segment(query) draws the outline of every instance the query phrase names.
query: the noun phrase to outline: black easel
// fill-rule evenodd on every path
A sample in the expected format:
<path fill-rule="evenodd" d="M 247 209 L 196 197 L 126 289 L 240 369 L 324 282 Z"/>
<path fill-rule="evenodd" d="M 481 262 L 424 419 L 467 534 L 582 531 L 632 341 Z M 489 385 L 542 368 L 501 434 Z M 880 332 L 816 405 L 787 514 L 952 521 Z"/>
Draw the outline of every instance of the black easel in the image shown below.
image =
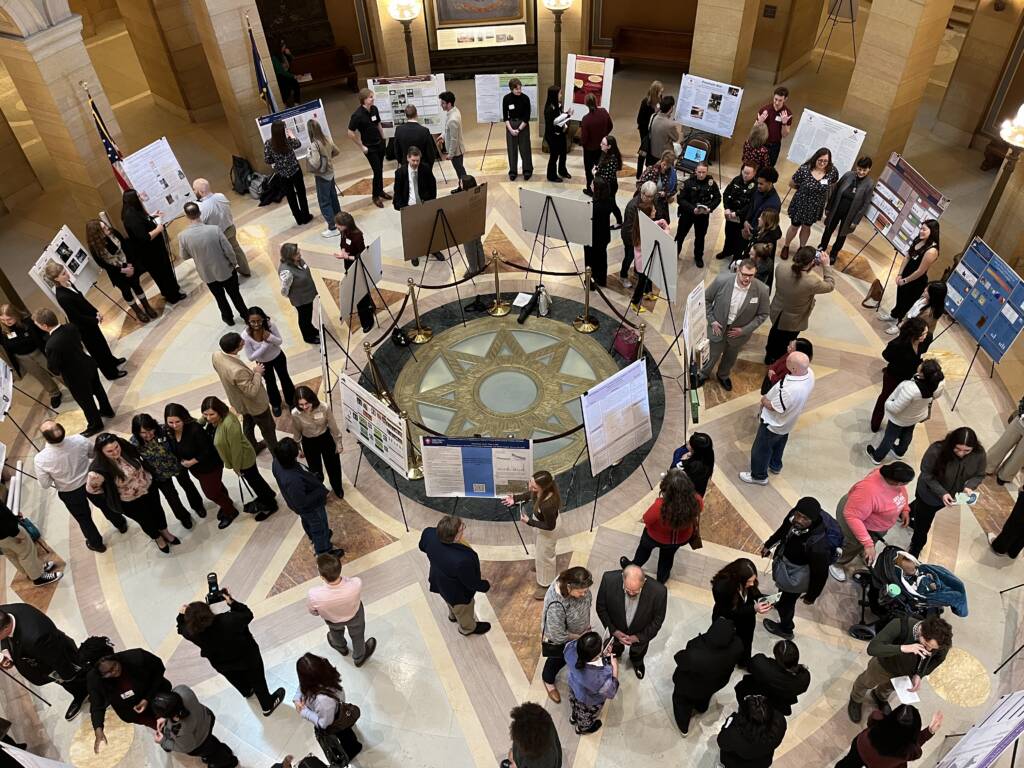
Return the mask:
<path fill-rule="evenodd" d="M 1022 644 L 993 671 L 993 675 L 997 674 L 1000 670 L 1012 661 L 1024 648 L 1024 644 Z M 1024 587 L 1024 583 L 1022 583 L 999 591 L 999 595 L 1001 596 L 1008 592 Z M 1015 741 L 1014 758 L 1016 754 L 1016 743 Z"/>
<path fill-rule="evenodd" d="M 396 493 L 406 532 L 410 531 L 404 507 L 402 496 L 397 484 L 397 476 L 393 468 L 388 463 L 388 469 L 390 470 L 392 478 L 392 485 Z M 353 488 L 357 488 L 358 476 L 365 448 L 361 442 L 357 440 L 357 444 L 359 448 L 359 458 L 357 462 L 357 468 L 352 483 Z"/>
<path fill-rule="evenodd" d="M 108 294 L 99 286 L 98 282 L 94 281 L 92 285 L 95 288 L 113 304 L 123 311 L 129 318 L 135 319 L 133 315 L 122 305 L 118 301 Z"/>
<path fill-rule="evenodd" d="M 354 259 L 353 266 L 357 266 L 361 271 L 367 286 L 367 297 L 371 296 L 371 290 L 376 291 L 378 299 L 388 313 L 393 323 L 397 326 L 397 319 L 391 309 L 380 290 L 378 285 L 371 279 L 371 275 L 363 262 L 361 254 Z M 355 297 L 359 280 L 357 274 L 352 282 L 350 311 L 348 317 L 343 319 L 348 327 L 346 346 L 350 349 L 352 332 L 352 314 L 357 312 L 357 302 Z M 376 316 L 381 306 L 374 304 L 374 316 L 376 324 Z M 417 360 L 415 353 L 410 346 L 409 351 L 414 361 Z M 343 371 L 347 371 L 347 362 Z"/>
<path fill-rule="evenodd" d="M 37 477 L 14 465 L 13 465 L 6 461 L 5 460 L 3 465 L 14 471 L 31 478 L 37 480 Z"/>
<path fill-rule="evenodd" d="M 660 241 L 655 241 L 654 246 L 649 256 L 653 267 L 653 260 L 656 256 L 663 280 L 663 285 L 667 286 L 668 282 L 665 268 L 664 257 L 661 250 L 661 245 Z M 682 351 L 678 345 L 679 331 L 676 326 L 673 303 L 668 294 L 667 288 L 665 288 L 666 294 L 665 298 L 668 303 L 669 307 L 668 313 L 672 324 L 673 330 L 676 334 L 674 343 L 681 355 Z"/>
<path fill-rule="evenodd" d="M 951 407 L 951 412 L 955 410 L 956 406 L 965 386 L 971 370 L 981 348 L 981 344 L 979 340 L 977 343 L 966 373 Z"/>
<path fill-rule="evenodd" d="M 519 519 L 510 506 L 509 508 L 516 531 L 524 548 L 525 555 L 529 556 L 529 552 L 523 536 L 519 526 Z M 523 502 L 519 502 L 518 507 L 519 515 L 522 515 Z"/>
<path fill-rule="evenodd" d="M 847 270 L 852 264 L 871 243 L 880 232 L 876 229 L 869 239 L 840 271 L 845 274 Z"/>
<path fill-rule="evenodd" d="M 448 256 L 457 297 L 462 324 L 466 326 L 466 319 L 459 289 L 459 281 L 455 268 L 454 259 L 450 252 L 454 248 L 462 260 L 468 275 L 471 271 L 469 264 L 454 234 L 444 208 L 439 208 L 436 212 L 430 235 L 427 244 L 427 252 L 424 257 L 424 263 L 418 287 L 417 298 L 422 289 L 425 279 L 426 270 L 431 258 L 430 248 L 433 244 L 439 225 L 445 241 L 444 249 Z M 476 289 L 475 274 L 468 279 Z"/>
<path fill-rule="evenodd" d="M 894 256 L 885 280 L 882 287 L 882 298 L 880 298 L 878 303 L 873 310 L 876 314 L 879 312 L 889 280 L 894 269 L 896 261 L 901 255 L 898 250 L 894 249 Z"/>
<path fill-rule="evenodd" d="M 839 11 L 844 0 L 831 0 L 828 18 L 819 33 L 814 45 L 816 47 L 826 27 L 831 23 L 820 60 L 816 72 L 819 73 L 832 35 L 838 23 L 849 23 L 853 45 L 853 57 L 856 64 L 855 12 L 854 0 L 845 0 L 848 6 L 849 18 L 839 19 Z"/>
<path fill-rule="evenodd" d="M 53 706 L 50 702 L 23 683 L 7 671 L 7 670 L 0 667 L 0 671 L 11 680 L 29 693 L 37 698 L 47 706 Z"/>
<path fill-rule="evenodd" d="M 9 410 L 3 414 L 5 418 L 10 420 L 14 425 L 18 431 L 32 446 L 37 453 L 39 453 L 40 449 L 36 443 L 32 439 L 25 431 L 18 422 L 11 414 Z"/>
<path fill-rule="evenodd" d="M 544 264 L 547 252 L 559 248 L 566 248 L 583 286 L 584 282 L 584 277 L 581 271 L 573 253 L 559 213 L 551 195 L 545 195 L 545 201 L 538 222 L 537 230 L 531 250 L 527 268 L 531 268 L 538 242 L 541 246 L 540 259 L 540 272 L 538 284 L 543 280 Z M 553 211 L 555 218 L 564 246 L 548 246 L 547 241 L 547 234 L 551 211 Z"/>
<path fill-rule="evenodd" d="M 37 399 L 37 398 L 26 392 L 13 383 L 12 385 L 13 389 L 28 397 L 35 402 L 55 414 L 59 413 L 57 410 Z"/>

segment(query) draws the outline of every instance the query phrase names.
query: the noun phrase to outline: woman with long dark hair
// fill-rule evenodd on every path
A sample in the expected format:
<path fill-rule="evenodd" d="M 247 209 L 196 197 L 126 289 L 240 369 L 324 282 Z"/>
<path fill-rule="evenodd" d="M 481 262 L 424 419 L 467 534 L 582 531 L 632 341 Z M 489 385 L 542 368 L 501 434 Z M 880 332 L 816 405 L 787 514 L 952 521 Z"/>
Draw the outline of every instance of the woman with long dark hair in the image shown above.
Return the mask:
<path fill-rule="evenodd" d="M 676 449 L 673 455 L 670 467 L 681 469 L 688 475 L 694 486 L 695 492 L 703 498 L 707 492 L 707 487 L 714 470 L 715 456 L 712 438 L 708 434 L 701 432 L 693 432 L 686 443 Z"/>
<path fill-rule="evenodd" d="M 134 259 L 128 255 L 128 241 L 125 235 L 98 218 L 86 221 L 86 236 L 87 246 L 92 257 L 106 272 L 113 286 L 119 290 L 140 323 L 146 323 L 159 315 L 149 303 L 144 290 L 139 282 L 144 271 L 137 266 Z"/>
<path fill-rule="evenodd" d="M 901 325 L 898 336 L 887 344 L 881 355 L 887 364 L 883 370 L 882 387 L 871 414 L 870 427 L 872 432 L 876 432 L 880 429 L 886 401 L 900 383 L 913 377 L 917 371 L 923 355 L 921 347 L 927 339 L 928 331 L 925 321 L 919 317 L 909 319 Z"/>
<path fill-rule="evenodd" d="M 174 451 L 173 443 L 167 434 L 166 429 L 147 413 L 134 415 L 131 424 L 132 437 L 130 441 L 152 468 L 154 482 L 160 492 L 168 502 L 174 515 L 186 529 L 191 529 L 193 524 L 190 513 L 183 505 L 174 484 L 175 478 L 179 482 L 193 511 L 201 518 L 206 518 L 206 513 L 202 499 L 187 470 L 182 467 Z"/>
<path fill-rule="evenodd" d="M 786 717 L 792 714 L 792 706 L 796 704 L 799 697 L 808 690 L 811 679 L 809 670 L 801 664 L 798 646 L 791 639 L 784 639 L 775 643 L 772 653 L 772 659 L 760 653 L 753 656 L 747 664 L 748 672 L 734 688 L 739 703 L 746 695 L 757 694 L 764 695 L 772 706 Z"/>
<path fill-rule="evenodd" d="M 944 439 L 933 443 L 925 452 L 921 464 L 914 500 L 910 506 L 910 518 L 914 533 L 908 550 L 911 555 L 918 557 L 925 544 L 936 513 L 941 509 L 958 505 L 957 496 L 962 493 L 968 496 L 979 488 L 985 477 L 986 457 L 985 450 L 972 428 L 964 426 L 950 431 Z"/>
<path fill-rule="evenodd" d="M 600 635 L 595 632 L 586 632 L 579 639 L 568 642 L 564 650 L 564 658 L 569 667 L 570 720 L 578 735 L 592 734 L 601 728 L 602 722 L 598 717 L 602 711 L 605 701 L 614 697 L 619 689 L 617 657 L 611 653 L 611 643 L 605 646 Z"/>
<path fill-rule="evenodd" d="M 592 195 L 591 188 L 594 175 L 594 170 L 602 151 L 601 144 L 604 138 L 612 132 L 613 122 L 607 110 L 599 105 L 597 95 L 588 91 L 584 100 L 588 113 L 580 120 L 580 129 L 578 137 L 583 151 L 583 158 L 586 180 L 584 195 Z"/>
<path fill-rule="evenodd" d="M 604 180 L 608 186 L 612 212 L 616 221 L 616 228 L 621 228 L 623 221 L 622 212 L 617 204 L 616 197 L 618 189 L 618 173 L 624 167 L 616 139 L 613 135 L 609 134 L 601 139 L 600 146 L 601 153 L 594 168 L 594 179 L 600 178 Z"/>
<path fill-rule="evenodd" d="M 505 496 L 503 502 L 506 506 L 529 501 L 533 501 L 532 516 L 525 512 L 521 512 L 519 521 L 536 529 L 535 566 L 537 587 L 534 594 L 535 599 L 544 599 L 550 585 L 557 573 L 555 546 L 557 542 L 557 521 L 562 504 L 558 487 L 551 473 L 545 470 L 534 472 L 528 483 L 528 492 Z"/>
<path fill-rule="evenodd" d="M 934 219 L 928 219 L 921 223 L 917 237 L 912 242 L 900 268 L 896 283 L 896 303 L 890 312 L 881 312 L 877 315 L 880 320 L 893 323 L 885 332 L 892 334 L 898 332 L 893 329 L 921 296 L 928 283 L 928 269 L 939 258 L 940 236 L 939 222 Z"/>
<path fill-rule="evenodd" d="M 206 423 L 205 431 L 212 436 L 213 444 L 225 467 L 233 471 L 242 478 L 256 497 L 255 502 L 249 502 L 244 507 L 244 511 L 254 514 L 257 522 L 265 520 L 278 509 L 275 493 L 263 477 L 256 463 L 256 452 L 251 443 L 245 436 L 240 422 L 225 403 L 215 396 L 208 396 L 202 401 L 201 410 Z"/>
<path fill-rule="evenodd" d="M 903 457 L 910 445 L 916 425 L 929 418 L 933 401 L 942 393 L 944 376 L 940 364 L 935 359 L 927 359 L 920 364 L 917 372 L 911 379 L 901 382 L 885 402 L 885 410 L 888 420 L 882 440 L 876 448 L 868 444 L 865 450 L 875 464 L 880 464 L 891 450 L 899 457 Z"/>
<path fill-rule="evenodd" d="M 736 626 L 737 635 L 744 643 L 744 654 L 738 665 L 745 668 L 751 656 L 752 641 L 756 623 L 756 615 L 768 612 L 771 607 L 765 602 L 760 600 L 762 594 L 759 589 L 756 566 L 749 558 L 740 558 L 728 564 L 715 574 L 711 580 L 712 592 L 714 603 L 712 614 L 712 620 L 722 617 L 731 619 Z"/>
<path fill-rule="evenodd" d="M 239 514 L 223 483 L 222 476 L 224 466 L 214 446 L 212 439 L 183 406 L 177 403 L 168 403 L 164 410 L 164 421 L 167 428 L 166 434 L 179 462 L 199 483 L 204 496 L 218 505 L 218 529 L 227 528 Z"/>
<path fill-rule="evenodd" d="M 320 345 L 319 331 L 312 321 L 314 301 L 317 295 L 317 288 L 310 269 L 302 258 L 298 244 L 291 242 L 281 244 L 278 273 L 282 295 L 287 297 L 297 313 L 299 328 L 304 341 L 309 344 Z"/>
<path fill-rule="evenodd" d="M 922 727 L 922 720 L 919 711 L 912 705 L 901 704 L 887 713 L 882 710 L 873 711 L 865 728 L 852 740 L 849 752 L 836 764 L 835 768 L 906 768 L 908 762 L 919 759 L 923 754 L 922 747 L 941 728 L 943 717 L 941 710 L 935 713 L 927 727 Z"/>
<path fill-rule="evenodd" d="M 724 768 L 769 768 L 773 761 L 775 751 L 784 738 L 787 728 L 785 717 L 771 706 L 766 697 L 761 695 L 748 695 L 740 701 L 738 711 L 728 717 L 717 738 L 720 751 L 719 761 Z"/>
<path fill-rule="evenodd" d="M 335 257 L 343 260 L 346 274 L 354 266 L 365 269 L 360 260 L 365 250 L 365 240 L 363 232 L 359 229 L 352 215 L 348 212 L 342 211 L 336 217 L 336 223 L 340 232 L 340 241 L 341 251 Z M 376 309 L 369 289 L 366 294 L 356 302 L 356 309 L 362 330 L 366 334 L 374 327 Z M 349 318 L 341 318 L 342 322 L 350 322 Z M 360 281 L 354 281 L 353 285 L 358 285 Z"/>
<path fill-rule="evenodd" d="M 310 215 L 303 174 L 294 151 L 301 146 L 300 141 L 289 133 L 283 121 L 277 119 L 271 123 L 271 137 L 264 142 L 264 160 L 282 180 L 290 209 L 297 226 L 302 226 L 312 221 L 314 217 Z"/>
<path fill-rule="evenodd" d="M 153 481 L 154 474 L 151 468 L 131 443 L 109 432 L 104 432 L 97 436 L 95 443 L 95 456 L 89 468 L 86 483 L 86 491 L 91 494 L 103 494 L 110 508 L 137 522 L 162 553 L 170 554 L 170 545 L 180 544 L 180 540 L 167 530 L 167 523 L 156 486 Z"/>
<path fill-rule="evenodd" d="M 676 553 L 681 546 L 691 542 L 694 536 L 699 536 L 699 519 L 703 504 L 702 498 L 695 490 L 693 482 L 684 470 L 673 468 L 668 471 L 661 480 L 658 497 L 643 515 L 644 529 L 632 560 L 624 556 L 619 559 L 622 569 L 631 564 L 643 567 L 656 547 L 659 551 L 656 579 L 662 584 L 666 583 L 670 575 Z"/>
<path fill-rule="evenodd" d="M 342 433 L 337 424 L 332 411 L 325 405 L 321 403 L 316 394 L 310 387 L 300 385 L 295 392 L 295 406 L 291 411 L 293 436 L 295 441 L 301 445 L 301 457 L 305 458 L 312 473 L 323 480 L 325 468 L 330 487 L 338 499 L 344 498 L 340 455 L 342 451 Z"/>
<path fill-rule="evenodd" d="M 318 739 L 330 764 L 347 765 L 363 748 L 354 730 L 353 711 L 352 705 L 347 706 L 339 672 L 327 659 L 307 652 L 299 658 L 296 664 L 298 691 L 294 701 L 295 708 L 303 718 L 313 723 Z M 337 738 L 345 756 L 334 755 L 321 736 L 321 731 Z M 340 756 L 347 759 L 339 761 Z"/>
<path fill-rule="evenodd" d="M 283 341 L 280 332 L 263 309 L 257 305 L 248 308 L 246 325 L 241 334 L 245 353 L 250 361 L 262 363 L 264 367 L 263 376 L 274 417 L 279 417 L 282 412 L 282 390 L 288 409 L 293 405 L 295 388 L 288 371 L 287 358 L 282 348 Z M 279 391 L 277 383 L 278 378 L 281 386 Z"/>
<path fill-rule="evenodd" d="M 173 304 L 186 298 L 178 283 L 168 249 L 165 231 L 165 225 L 161 219 L 162 211 L 158 211 L 152 216 L 148 213 L 135 189 L 127 189 L 122 196 L 121 219 L 128 238 L 128 248 L 127 252 L 138 269 L 149 273 L 167 302 Z"/>
<path fill-rule="evenodd" d="M 544 597 L 541 624 L 542 642 L 550 647 L 554 645 L 564 646 L 567 642 L 578 639 L 591 629 L 591 618 L 593 577 L 585 567 L 573 566 L 560 573 L 548 589 Z M 542 673 L 542 679 L 549 698 L 556 703 L 562 702 L 556 684 L 557 673 L 566 665 L 563 653 L 545 653 L 545 661 Z"/>
<path fill-rule="evenodd" d="M 647 93 L 640 103 L 636 119 L 636 123 L 640 139 L 640 148 L 638 152 L 636 167 L 636 178 L 640 179 L 646 165 L 652 164 L 650 160 L 650 149 L 649 134 L 652 121 L 659 108 L 659 104 L 664 91 L 664 87 L 661 81 L 655 80 L 651 84 Z"/>
<path fill-rule="evenodd" d="M 833 164 L 831 150 L 822 146 L 794 173 L 789 183 L 790 189 L 795 190 L 788 212 L 790 223 L 780 255 L 781 260 L 788 260 L 790 244 L 795 236 L 799 233 L 799 244 L 801 248 L 807 244 L 812 226 L 822 219 L 826 202 L 839 179 L 838 171 Z"/>
<path fill-rule="evenodd" d="M 595 286 L 606 287 L 608 267 L 608 248 L 611 238 L 609 218 L 616 210 L 611 191 L 605 179 L 599 176 L 594 179 L 592 186 L 592 244 L 584 246 L 584 265 L 591 268 L 591 291 Z"/>
<path fill-rule="evenodd" d="M 561 88 L 557 85 L 549 85 L 543 113 L 544 119 L 544 139 L 547 143 L 549 151 L 549 157 L 546 177 L 548 181 L 558 183 L 571 177 L 566 167 L 566 161 L 568 148 L 565 133 L 565 127 L 567 123 L 569 114 L 563 107 L 561 96 Z"/>

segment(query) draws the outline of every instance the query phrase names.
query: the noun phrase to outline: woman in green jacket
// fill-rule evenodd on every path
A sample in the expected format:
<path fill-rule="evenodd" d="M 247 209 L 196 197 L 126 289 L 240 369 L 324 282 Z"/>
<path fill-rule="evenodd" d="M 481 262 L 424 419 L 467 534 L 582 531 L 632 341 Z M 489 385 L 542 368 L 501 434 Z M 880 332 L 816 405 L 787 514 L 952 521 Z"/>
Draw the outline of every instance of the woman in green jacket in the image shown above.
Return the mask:
<path fill-rule="evenodd" d="M 201 405 L 202 412 L 207 422 L 207 430 L 212 432 L 214 445 L 225 467 L 232 470 L 244 480 L 255 495 L 255 500 L 244 505 L 244 512 L 254 513 L 257 521 L 265 520 L 278 509 L 275 493 L 259 472 L 256 462 L 256 451 L 244 434 L 240 422 L 223 401 L 213 395 L 204 399 Z"/>

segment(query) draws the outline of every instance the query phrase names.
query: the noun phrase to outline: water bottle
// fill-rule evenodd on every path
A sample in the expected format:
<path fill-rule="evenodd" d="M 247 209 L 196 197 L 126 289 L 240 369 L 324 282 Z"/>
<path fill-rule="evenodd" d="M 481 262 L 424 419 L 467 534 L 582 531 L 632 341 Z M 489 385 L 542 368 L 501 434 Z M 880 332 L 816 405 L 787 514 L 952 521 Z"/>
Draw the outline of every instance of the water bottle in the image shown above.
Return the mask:
<path fill-rule="evenodd" d="M 550 314 L 551 302 L 550 297 L 543 284 L 540 284 L 538 289 L 539 293 L 538 310 L 539 316 L 546 317 Z"/>

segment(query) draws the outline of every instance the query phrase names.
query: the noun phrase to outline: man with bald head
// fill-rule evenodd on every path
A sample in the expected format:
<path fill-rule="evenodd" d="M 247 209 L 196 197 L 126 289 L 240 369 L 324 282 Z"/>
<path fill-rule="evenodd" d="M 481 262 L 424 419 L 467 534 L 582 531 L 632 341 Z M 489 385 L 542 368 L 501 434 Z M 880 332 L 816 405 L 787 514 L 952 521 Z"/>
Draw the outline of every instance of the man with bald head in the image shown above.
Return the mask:
<path fill-rule="evenodd" d="M 650 643 L 660 630 L 665 618 L 667 603 L 667 591 L 664 585 L 655 580 L 647 578 L 639 566 L 627 565 L 624 569 L 608 571 L 603 575 L 596 600 L 596 611 L 602 624 L 613 638 L 613 651 L 617 657 L 628 647 L 630 661 L 637 677 L 641 679 L 645 676 L 644 658 Z"/>
<path fill-rule="evenodd" d="M 193 181 L 193 190 L 200 209 L 200 219 L 203 224 L 214 224 L 219 228 L 234 250 L 239 274 L 246 277 L 251 276 L 251 270 L 245 253 L 237 241 L 235 227 L 229 201 L 223 193 L 212 193 L 208 180 L 199 177 Z"/>
<path fill-rule="evenodd" d="M 790 434 L 814 387 L 815 379 L 808 356 L 801 352 L 788 353 L 786 364 L 787 372 L 761 399 L 760 425 L 751 449 L 750 472 L 739 472 L 740 479 L 747 484 L 768 485 L 768 473 L 781 474 L 783 453 Z"/>

